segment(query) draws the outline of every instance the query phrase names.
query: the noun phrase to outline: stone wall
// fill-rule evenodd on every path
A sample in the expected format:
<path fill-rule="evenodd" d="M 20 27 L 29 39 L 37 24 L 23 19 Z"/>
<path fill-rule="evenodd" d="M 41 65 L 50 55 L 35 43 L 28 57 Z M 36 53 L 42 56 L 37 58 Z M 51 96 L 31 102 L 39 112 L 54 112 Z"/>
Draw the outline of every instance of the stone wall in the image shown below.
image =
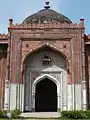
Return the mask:
<path fill-rule="evenodd" d="M 6 66 L 7 52 L 7 45 L 1 44 L 0 45 L 0 108 L 4 108 L 4 96 L 5 88 L 4 90 L 5 85 L 6 73 L 6 68 L 7 64 Z"/>
<path fill-rule="evenodd" d="M 79 24 L 75 24 L 71 23 L 71 24 L 64 23 L 64 24 L 57 23 L 53 23 L 47 24 L 49 23 L 43 24 L 28 24 L 30 25 L 23 24 L 17 25 L 19 24 L 14 25 L 12 21 L 10 21 L 9 30 L 9 32 L 8 37 L 9 35 L 8 44 L 8 57 L 7 61 L 9 66 L 9 78 L 7 78 L 15 84 L 18 83 L 23 84 L 23 74 L 25 70 L 25 68 L 24 64 L 28 57 L 29 56 L 36 53 L 41 49 L 45 48 L 46 47 L 58 52 L 64 57 L 66 64 L 66 70 L 68 74 L 67 79 L 68 85 L 77 85 L 77 89 L 80 91 L 78 85 L 81 85 L 82 91 L 78 94 L 81 94 L 82 99 L 86 99 L 86 95 L 85 92 L 83 93 L 85 86 L 85 62 L 84 37 L 84 21 L 85 20 L 81 19 Z M 76 96 L 76 104 L 78 104 L 77 97 L 77 95 L 74 94 L 74 98 Z M 82 104 L 84 103 L 80 103 L 79 105 L 76 106 L 76 108 L 80 108 L 80 104 Z M 64 101 L 65 104 L 63 105 L 66 105 L 66 101 Z M 69 94 L 69 100 L 70 98 L 71 94 L 70 96 Z M 71 103 L 68 105 L 71 106 Z M 81 105 L 82 107 L 83 109 L 83 105 Z M 85 96 L 82 95 L 84 94 Z"/>
<path fill-rule="evenodd" d="M 11 64 L 12 79 L 15 83 L 16 81 L 21 79 L 21 75 L 23 70 L 23 65 L 24 61 L 28 55 L 42 47 L 46 45 L 51 47 L 56 50 L 61 52 L 66 56 L 67 66 L 67 71 L 69 72 L 69 76 L 68 78 L 69 83 L 73 82 L 80 83 L 81 79 L 80 76 L 80 64 L 81 66 L 80 59 L 80 51 L 82 54 L 82 51 L 80 47 L 80 38 L 83 42 L 83 36 L 84 26 L 82 26 L 83 20 L 81 23 L 76 25 L 72 24 L 60 24 L 56 25 L 54 24 L 44 25 L 42 24 L 41 26 L 33 24 L 32 26 L 28 25 L 29 26 L 23 25 L 18 25 L 14 26 L 12 23 L 9 29 L 12 31 L 11 34 L 11 47 L 12 51 L 11 53 L 12 59 L 11 57 L 12 65 Z M 82 46 L 84 46 L 84 43 L 82 42 Z M 83 72 L 84 70 L 84 65 L 83 66 Z M 15 74 L 19 73 L 18 74 L 18 75 Z M 84 62 L 82 63 L 84 64 Z M 16 77 L 17 75 L 17 79 Z M 84 75 L 84 72 L 83 73 Z"/>

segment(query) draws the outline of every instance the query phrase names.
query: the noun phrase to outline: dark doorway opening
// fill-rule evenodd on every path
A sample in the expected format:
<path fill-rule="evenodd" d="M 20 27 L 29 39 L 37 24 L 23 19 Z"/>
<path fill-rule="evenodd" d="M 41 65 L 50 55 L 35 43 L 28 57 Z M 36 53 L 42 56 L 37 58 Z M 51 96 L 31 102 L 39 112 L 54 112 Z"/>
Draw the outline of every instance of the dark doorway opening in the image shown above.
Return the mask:
<path fill-rule="evenodd" d="M 47 78 L 44 79 L 38 83 L 37 83 L 36 87 L 35 102 L 35 111 L 38 112 L 56 112 L 57 110 L 57 87 L 55 83 L 49 79 Z"/>

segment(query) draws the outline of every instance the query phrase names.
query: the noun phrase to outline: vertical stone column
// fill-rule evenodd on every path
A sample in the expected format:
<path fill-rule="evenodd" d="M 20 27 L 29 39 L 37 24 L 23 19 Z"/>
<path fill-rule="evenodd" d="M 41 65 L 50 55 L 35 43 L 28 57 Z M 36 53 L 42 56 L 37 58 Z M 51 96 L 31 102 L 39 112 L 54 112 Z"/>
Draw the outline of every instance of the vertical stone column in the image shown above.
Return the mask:
<path fill-rule="evenodd" d="M 63 94 L 63 110 L 67 110 L 68 106 L 67 103 L 68 105 L 68 99 L 67 95 L 68 89 L 67 90 L 68 83 L 67 76 L 67 72 L 65 71 L 63 71 L 63 87 L 62 85 L 63 89 L 62 87 L 63 92 L 62 90 Z"/>
<path fill-rule="evenodd" d="M 4 109 L 7 110 L 8 110 L 9 106 L 9 81 L 7 81 L 9 80 L 5 81 L 5 95 L 4 99 L 5 97 L 4 104 Z"/>
<path fill-rule="evenodd" d="M 31 79 L 32 75 L 31 77 L 31 72 L 29 72 L 29 111 L 32 111 L 32 77 Z"/>
<path fill-rule="evenodd" d="M 35 96 L 36 92 L 35 94 L 36 90 L 35 92 L 35 86 L 32 82 L 32 111 L 35 112 Z"/>
<path fill-rule="evenodd" d="M 66 71 L 62 71 L 61 74 L 62 74 L 61 77 L 62 77 L 61 80 L 61 107 L 62 105 L 61 109 L 63 110 L 67 110 L 68 106 L 68 96 L 67 98 L 68 92 L 68 88 L 67 90 L 68 86 L 67 73 Z"/>
<path fill-rule="evenodd" d="M 57 108 L 60 112 L 60 94 L 61 93 L 57 92 Z"/>
<path fill-rule="evenodd" d="M 9 79 L 9 76 L 10 72 L 9 74 L 10 70 L 10 57 L 11 45 L 11 30 L 9 30 L 8 33 L 8 43 L 7 56 L 7 62 L 6 75 L 6 81 L 10 80 Z M 9 26 L 10 28 L 13 22 L 13 19 L 9 19 Z"/>
<path fill-rule="evenodd" d="M 23 88 L 23 84 L 20 84 L 19 87 L 20 87 L 19 90 L 19 108 L 22 112 L 23 110 L 23 104 L 24 106 L 23 101 L 23 97 L 24 93 Z"/>
<path fill-rule="evenodd" d="M 7 107 L 10 111 L 10 101 L 11 87 L 11 78 L 12 80 L 11 71 L 11 66 L 12 56 L 12 52 L 11 47 L 12 49 L 12 43 L 11 39 L 12 31 L 10 28 L 12 24 L 13 20 L 14 19 L 10 19 L 9 21 L 9 25 L 8 36 L 8 44 L 7 57 L 7 64 L 6 73 L 5 86 L 5 99 L 4 104 L 5 102 L 4 107 L 4 109 L 7 105 Z M 8 99 L 7 97 L 8 95 Z"/>
<path fill-rule="evenodd" d="M 21 107 L 21 111 L 24 112 L 24 107 L 25 109 L 24 105 L 25 107 L 24 103 L 25 105 L 25 73 L 23 69 L 22 78 L 21 91 L 21 99 L 20 103 Z"/>
<path fill-rule="evenodd" d="M 86 110 L 87 108 L 87 102 L 86 97 L 87 99 L 86 95 L 87 96 L 86 83 L 86 81 L 82 81 L 82 87 L 83 99 L 83 110 Z"/>
<path fill-rule="evenodd" d="M 75 53 L 75 39 L 73 37 L 71 40 L 71 58 L 72 72 L 72 88 L 71 86 L 72 92 L 72 109 L 75 110 L 76 110 L 76 92 L 75 94 L 76 90 L 75 92 L 76 86 L 75 87 L 76 81 L 76 60 L 75 56 L 76 58 Z"/>
<path fill-rule="evenodd" d="M 18 39 L 18 63 L 19 61 L 18 66 L 18 73 L 19 71 L 18 77 L 19 89 L 18 93 L 19 91 L 19 96 L 18 94 L 19 100 L 19 109 L 23 109 L 21 108 L 22 104 L 21 106 L 22 99 L 21 101 L 22 94 L 22 91 L 20 91 L 24 89 L 23 88 L 22 78 L 23 80 L 22 75 L 21 63 L 22 55 L 22 41 L 19 37 Z"/>
<path fill-rule="evenodd" d="M 30 103 L 29 98 L 30 100 L 29 95 L 29 88 L 30 90 L 29 81 L 29 71 L 27 69 L 25 72 L 25 76 L 24 83 L 25 81 L 24 86 L 24 95 L 25 93 L 24 97 L 25 95 L 24 100 L 25 102 L 24 103 L 25 111 L 29 111 L 29 101 Z"/>
<path fill-rule="evenodd" d="M 82 87 L 81 85 L 81 106 L 83 110 L 87 109 L 87 99 L 86 101 L 87 97 L 87 93 L 86 86 L 87 88 L 86 83 L 87 82 L 85 78 L 86 78 L 85 74 L 85 70 L 86 66 L 85 63 L 85 45 L 84 32 L 84 19 L 80 19 L 80 29 L 81 27 L 80 34 L 80 68 L 81 72 L 80 70 L 81 83 Z"/>
<path fill-rule="evenodd" d="M 68 110 L 72 110 L 72 84 L 68 84 Z"/>
<path fill-rule="evenodd" d="M 60 106 L 62 112 L 63 108 L 62 110 L 63 105 L 62 98 L 63 100 L 62 93 L 62 82 L 63 82 L 62 78 L 63 80 L 62 73 L 61 71 L 60 83 Z"/>
<path fill-rule="evenodd" d="M 35 90 L 33 88 L 32 91 L 33 89 L 32 94 L 32 111 L 35 112 Z"/>
<path fill-rule="evenodd" d="M 10 107 L 11 103 L 11 88 L 12 76 L 12 52 L 13 46 L 12 35 L 12 31 L 11 30 L 9 31 L 10 35 L 10 54 L 9 58 L 10 56 L 10 61 L 9 74 L 9 108 L 8 108 L 10 111 L 11 105 Z"/>
<path fill-rule="evenodd" d="M 14 40 L 16 44 L 16 48 L 14 48 L 16 51 L 16 65 L 15 63 L 16 69 L 16 73 L 15 80 L 17 84 L 16 87 L 16 108 L 19 108 L 19 110 L 21 106 L 20 103 L 21 99 L 20 101 L 21 93 L 21 85 L 22 77 L 21 73 L 22 75 L 21 70 L 21 40 L 18 36 L 18 34 L 15 34 L 16 41 Z"/>
<path fill-rule="evenodd" d="M 61 75 L 61 71 L 58 75 L 57 81 L 59 77 L 59 84 L 55 84 L 57 85 L 57 108 L 59 112 L 61 109 L 61 92 L 60 87 Z"/>
<path fill-rule="evenodd" d="M 23 113 L 24 109 L 24 84 L 22 84 L 21 87 L 21 104 L 20 102 L 21 106 L 21 110 Z"/>
<path fill-rule="evenodd" d="M 87 83 L 85 71 L 86 66 L 85 63 L 85 55 L 84 42 L 84 32 L 82 32 L 82 49 L 83 47 L 82 52 L 82 73 L 83 71 L 82 79 L 83 77 L 82 84 L 82 88 L 83 92 L 82 90 L 83 96 L 83 110 L 87 109 L 87 84 L 86 86 Z"/>

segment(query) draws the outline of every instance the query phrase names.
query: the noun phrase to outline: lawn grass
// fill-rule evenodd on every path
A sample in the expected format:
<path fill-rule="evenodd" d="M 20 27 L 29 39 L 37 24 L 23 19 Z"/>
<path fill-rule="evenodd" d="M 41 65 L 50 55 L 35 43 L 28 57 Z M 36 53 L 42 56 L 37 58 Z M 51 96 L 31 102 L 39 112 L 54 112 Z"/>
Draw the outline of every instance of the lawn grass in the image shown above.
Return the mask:
<path fill-rule="evenodd" d="M 25 118 L 15 119 L 11 118 L 13 119 L 0 118 L 0 120 L 90 120 L 90 119 L 71 119 L 59 118 Z"/>

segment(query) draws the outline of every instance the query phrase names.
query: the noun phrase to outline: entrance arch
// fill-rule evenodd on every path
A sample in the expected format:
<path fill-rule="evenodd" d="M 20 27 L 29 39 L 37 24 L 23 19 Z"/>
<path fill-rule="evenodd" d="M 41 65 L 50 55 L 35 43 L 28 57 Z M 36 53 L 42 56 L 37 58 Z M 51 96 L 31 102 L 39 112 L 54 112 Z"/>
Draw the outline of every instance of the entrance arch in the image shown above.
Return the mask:
<path fill-rule="evenodd" d="M 44 112 L 57 111 L 57 87 L 55 83 L 49 79 L 47 78 L 44 79 L 38 83 L 37 83 L 36 87 L 35 102 L 35 111 L 38 112 Z"/>
<path fill-rule="evenodd" d="M 30 111 L 31 112 L 35 111 L 35 100 L 36 90 L 38 83 L 44 80 L 44 79 L 48 79 L 50 80 L 56 85 L 57 89 L 57 109 L 62 109 L 63 105 L 61 104 L 67 105 L 67 100 L 66 102 L 67 96 L 66 98 L 67 94 L 67 65 L 65 57 L 57 51 L 53 49 L 48 47 L 49 46 L 45 46 L 41 48 L 40 49 L 35 51 L 30 54 L 29 55 L 26 59 L 24 63 L 24 111 L 26 112 Z M 44 59 L 45 61 L 48 57 L 50 61 L 49 64 L 44 64 Z M 46 58 L 45 60 L 45 56 L 47 56 Z M 63 98 L 63 102 L 62 104 L 62 100 Z"/>
<path fill-rule="evenodd" d="M 35 101 L 34 99 L 35 103 L 33 104 L 35 104 L 34 108 L 36 112 L 48 112 L 57 111 L 59 104 L 59 97 L 60 87 L 59 83 L 55 78 L 48 74 L 45 74 L 40 76 L 34 81 L 32 91 L 33 89 L 33 94 L 35 97 Z"/>

